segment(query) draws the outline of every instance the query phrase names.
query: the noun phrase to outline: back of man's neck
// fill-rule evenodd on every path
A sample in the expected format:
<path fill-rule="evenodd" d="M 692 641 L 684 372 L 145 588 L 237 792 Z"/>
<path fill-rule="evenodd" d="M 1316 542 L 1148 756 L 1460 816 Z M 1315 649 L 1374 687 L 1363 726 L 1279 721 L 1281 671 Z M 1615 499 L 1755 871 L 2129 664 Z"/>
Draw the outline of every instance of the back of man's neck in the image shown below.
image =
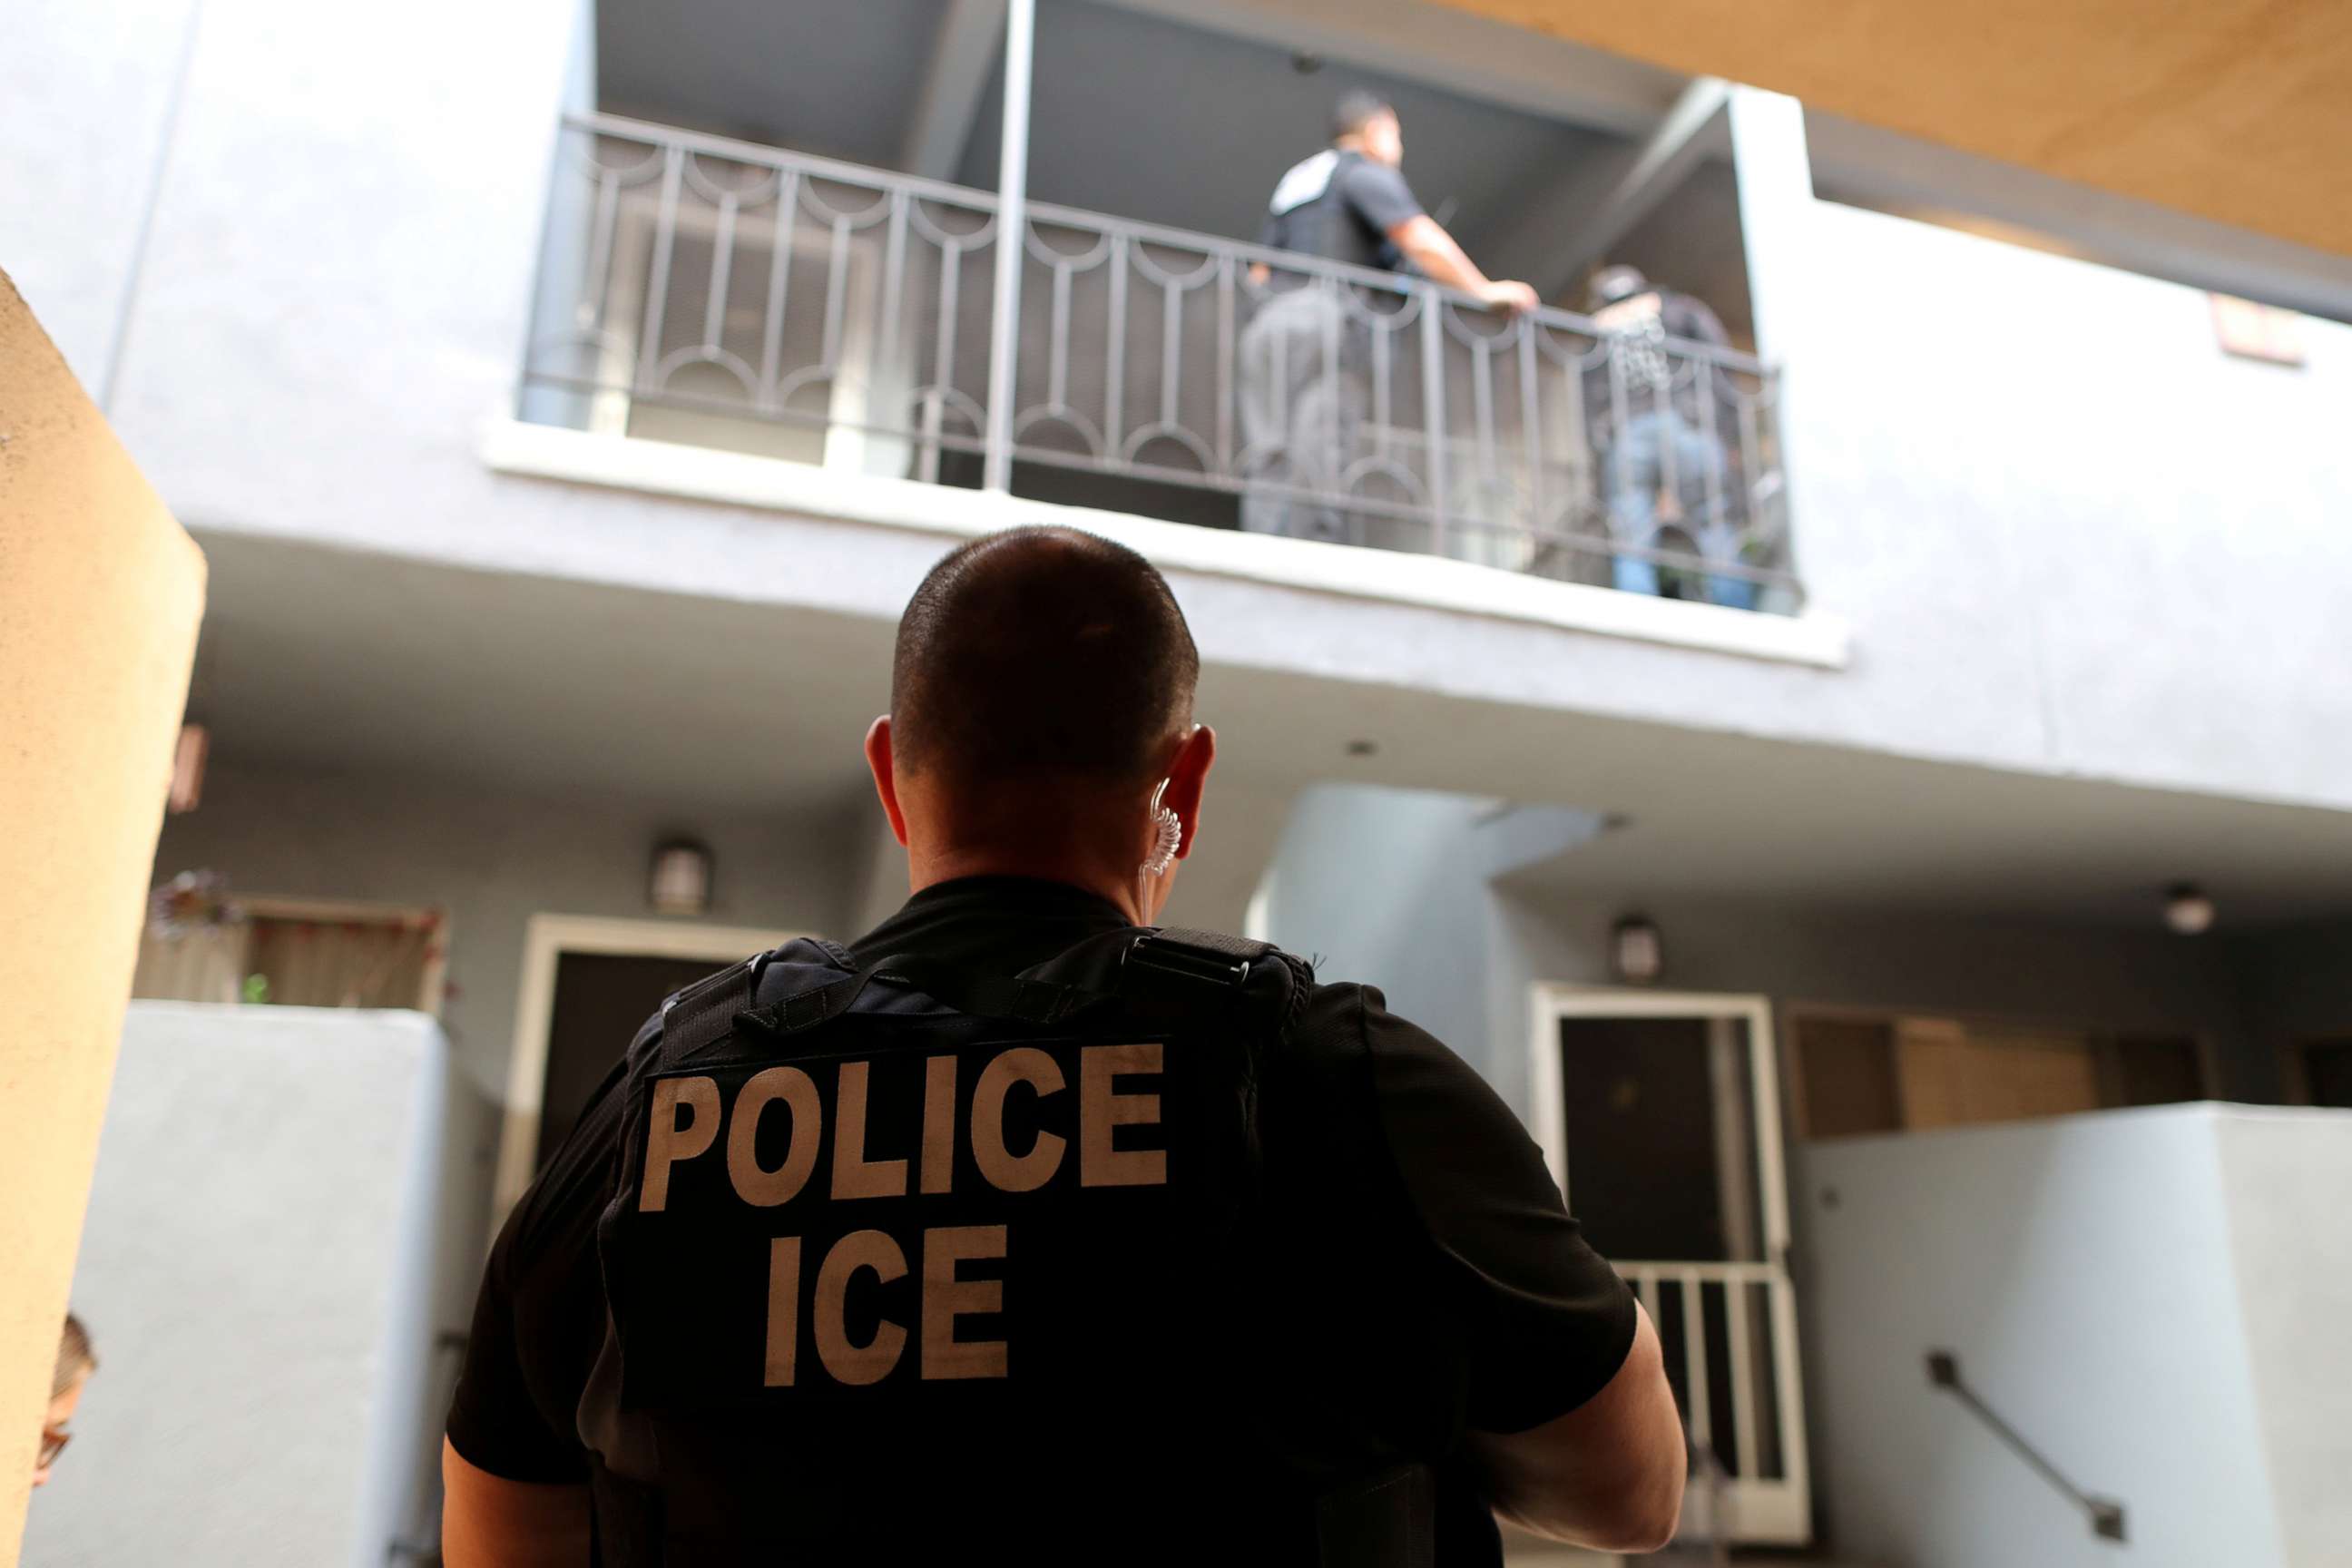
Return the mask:
<path fill-rule="evenodd" d="M 1116 905 L 1135 925 L 1149 923 L 1141 909 L 1135 872 L 1123 874 L 1071 858 L 979 847 L 960 847 L 911 852 L 909 858 L 910 893 L 940 884 L 974 877 L 1003 876 L 1061 883 L 1092 894 Z"/>

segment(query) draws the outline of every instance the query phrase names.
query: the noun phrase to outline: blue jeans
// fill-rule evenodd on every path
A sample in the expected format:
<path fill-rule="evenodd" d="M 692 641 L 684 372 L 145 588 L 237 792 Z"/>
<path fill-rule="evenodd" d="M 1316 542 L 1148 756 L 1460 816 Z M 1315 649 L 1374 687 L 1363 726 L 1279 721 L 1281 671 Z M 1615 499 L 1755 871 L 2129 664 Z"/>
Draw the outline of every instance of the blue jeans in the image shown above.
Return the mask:
<path fill-rule="evenodd" d="M 1736 560 L 1737 528 L 1709 517 L 1710 496 L 1724 497 L 1727 513 L 1733 510 L 1727 458 L 1722 444 L 1670 409 L 1654 409 L 1632 416 L 1606 458 L 1611 531 L 1619 543 L 1658 548 L 1657 496 L 1670 474 L 1687 531 L 1699 541 L 1704 555 Z M 1612 559 L 1614 586 L 1622 590 L 1654 595 L 1659 592 L 1658 568 L 1650 561 L 1621 554 Z M 1759 585 L 1748 579 L 1710 574 L 1704 579 L 1706 600 L 1728 607 L 1754 609 Z"/>

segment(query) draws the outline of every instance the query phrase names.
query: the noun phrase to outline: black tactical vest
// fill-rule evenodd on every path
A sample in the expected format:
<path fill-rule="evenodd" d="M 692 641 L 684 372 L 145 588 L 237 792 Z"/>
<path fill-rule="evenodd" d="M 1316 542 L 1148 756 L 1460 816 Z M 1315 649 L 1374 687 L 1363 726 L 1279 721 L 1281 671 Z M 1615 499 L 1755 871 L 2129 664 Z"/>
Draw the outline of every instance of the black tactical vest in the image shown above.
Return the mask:
<path fill-rule="evenodd" d="M 1285 174 L 1270 203 L 1269 216 L 1279 231 L 1272 237 L 1282 247 L 1364 268 L 1384 270 L 1403 270 L 1405 258 L 1388 237 L 1367 223 L 1343 195 L 1345 176 L 1369 161 L 1356 151 L 1332 149 L 1300 163 Z M 1293 287 L 1304 279 L 1277 276 L 1278 287 Z"/>
<path fill-rule="evenodd" d="M 1284 1241 L 1262 1222 L 1257 1086 L 1312 985 L 1306 965 L 1263 944 L 1198 932 L 1126 931 L 1091 940 L 1017 977 L 966 971 L 908 956 L 857 967 L 840 948 L 799 941 L 710 978 L 671 1001 L 659 1038 L 630 1062 L 616 1192 L 597 1229 L 609 1326 L 578 1416 L 593 1470 L 599 1562 L 625 1565 L 940 1561 L 1414 1564 L 1428 1560 L 1430 1473 L 1318 1421 L 1314 1400 L 1284 1398 L 1285 1346 L 1261 1329 L 1255 1291 Z"/>

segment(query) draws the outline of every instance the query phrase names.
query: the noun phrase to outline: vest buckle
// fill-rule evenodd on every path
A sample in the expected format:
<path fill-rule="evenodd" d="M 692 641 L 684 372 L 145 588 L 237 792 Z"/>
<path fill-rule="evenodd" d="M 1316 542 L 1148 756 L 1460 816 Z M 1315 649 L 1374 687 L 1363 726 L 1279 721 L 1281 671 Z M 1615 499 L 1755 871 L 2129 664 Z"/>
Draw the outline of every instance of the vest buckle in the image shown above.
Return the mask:
<path fill-rule="evenodd" d="M 1122 971 L 1137 967 L 1194 981 L 1236 987 L 1247 981 L 1250 966 L 1248 959 L 1234 952 L 1192 943 L 1162 932 L 1148 932 L 1133 940 L 1121 957 Z"/>

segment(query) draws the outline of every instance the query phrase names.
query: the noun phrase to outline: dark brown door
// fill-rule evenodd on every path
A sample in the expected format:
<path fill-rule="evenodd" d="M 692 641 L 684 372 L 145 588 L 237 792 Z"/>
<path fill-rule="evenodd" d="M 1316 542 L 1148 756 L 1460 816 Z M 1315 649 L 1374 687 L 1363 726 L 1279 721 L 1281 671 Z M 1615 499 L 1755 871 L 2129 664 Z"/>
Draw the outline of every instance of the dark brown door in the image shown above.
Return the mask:
<path fill-rule="evenodd" d="M 2315 1042 L 2306 1045 L 2305 1060 L 2310 1103 L 2315 1106 L 2352 1109 L 2352 1037 L 2342 1039 Z"/>
<path fill-rule="evenodd" d="M 558 956 L 536 1169 L 541 1168 L 570 1132 L 598 1086 L 621 1059 L 635 1032 L 669 994 L 726 966 L 713 960 L 564 952 Z"/>
<path fill-rule="evenodd" d="M 1728 1257 L 1708 1058 L 1708 1022 L 1702 1018 L 1574 1018 L 1560 1021 L 1569 1194 L 1590 1239 L 1607 1257 L 1633 1259 L 1724 1260 Z"/>

